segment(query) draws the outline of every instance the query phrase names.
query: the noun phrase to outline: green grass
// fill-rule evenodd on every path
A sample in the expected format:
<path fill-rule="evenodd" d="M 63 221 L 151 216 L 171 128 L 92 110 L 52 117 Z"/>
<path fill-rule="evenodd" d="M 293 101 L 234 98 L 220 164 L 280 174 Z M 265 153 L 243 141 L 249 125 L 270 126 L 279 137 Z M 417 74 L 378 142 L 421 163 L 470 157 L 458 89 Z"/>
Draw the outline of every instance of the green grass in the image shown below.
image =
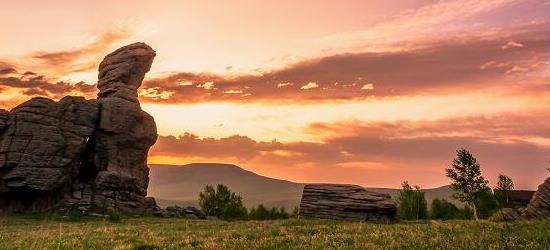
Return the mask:
<path fill-rule="evenodd" d="M 550 249 L 550 221 L 499 223 L 485 221 L 478 223 L 470 221 L 424 222 L 412 222 L 386 225 L 316 220 L 299 220 L 295 219 L 275 221 L 253 221 L 235 222 L 150 218 L 124 218 L 118 223 L 111 222 L 107 219 L 81 219 L 73 221 L 36 216 L 32 217 L 12 216 L 0 218 L 0 249 L 179 249 L 183 248 L 218 249 L 295 249 L 381 249 L 424 249 L 428 248 L 453 249 Z"/>

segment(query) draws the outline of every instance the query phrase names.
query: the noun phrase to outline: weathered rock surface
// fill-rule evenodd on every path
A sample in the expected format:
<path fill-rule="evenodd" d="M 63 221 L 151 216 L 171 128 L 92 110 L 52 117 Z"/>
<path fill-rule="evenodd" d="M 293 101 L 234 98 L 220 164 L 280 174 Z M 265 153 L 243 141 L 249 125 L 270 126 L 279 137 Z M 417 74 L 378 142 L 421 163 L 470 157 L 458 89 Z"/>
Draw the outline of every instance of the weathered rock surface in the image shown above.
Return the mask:
<path fill-rule="evenodd" d="M 78 175 L 80 166 L 80 154 L 84 151 L 88 138 L 92 135 L 98 116 L 98 109 L 97 104 L 80 97 L 66 97 L 57 102 L 44 98 L 34 98 L 14 108 L 9 114 L 0 142 L 0 206 L 16 209 L 21 209 L 25 206 L 30 206 L 38 209 L 50 206 L 63 197 L 63 193 L 71 184 L 73 179 Z"/>
<path fill-rule="evenodd" d="M 98 100 L 86 100 L 81 97 L 66 97 L 57 102 L 44 98 L 34 98 L 18 106 L 9 112 L 0 109 L 0 209 L 10 211 L 41 211 L 57 206 L 67 206 L 76 207 L 82 211 L 87 211 L 91 208 L 108 209 L 117 209 L 132 213 L 140 213 L 159 210 L 153 198 L 146 198 L 149 170 L 146 163 L 149 148 L 155 143 L 157 136 L 156 125 L 153 118 L 141 109 L 137 96 L 137 91 L 155 56 L 155 51 L 143 43 L 135 43 L 121 48 L 106 56 L 99 66 Z"/>
<path fill-rule="evenodd" d="M 396 221 L 397 204 L 389 195 L 367 191 L 362 187 L 355 185 L 327 184 L 309 184 L 304 187 L 302 199 L 300 204 L 299 213 L 300 217 L 309 218 L 329 219 L 359 221 L 380 222 L 384 223 Z"/>
<path fill-rule="evenodd" d="M 544 183 L 539 186 L 537 191 L 536 191 L 527 207 L 522 212 L 522 218 L 529 219 L 545 219 L 550 218 L 550 178 L 547 178 Z"/>

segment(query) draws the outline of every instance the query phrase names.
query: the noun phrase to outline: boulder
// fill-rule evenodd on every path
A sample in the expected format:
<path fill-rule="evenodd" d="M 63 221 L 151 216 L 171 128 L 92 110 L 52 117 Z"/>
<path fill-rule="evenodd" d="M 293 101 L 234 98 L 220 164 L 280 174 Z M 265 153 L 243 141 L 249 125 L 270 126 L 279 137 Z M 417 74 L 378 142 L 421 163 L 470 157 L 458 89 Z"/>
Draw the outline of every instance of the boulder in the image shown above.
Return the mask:
<path fill-rule="evenodd" d="M 522 218 L 529 219 L 546 219 L 550 218 L 550 177 L 544 181 L 546 182 L 539 185 L 538 189 L 533 196 L 530 202 L 527 206 L 522 212 Z"/>
<path fill-rule="evenodd" d="M 299 210 L 299 216 L 303 218 L 333 219 L 340 220 L 377 222 L 386 223 L 396 221 L 396 215 L 397 209 L 396 202 L 388 195 L 365 190 L 363 187 L 355 185 L 331 184 L 307 184 L 304 188 Z"/>
<path fill-rule="evenodd" d="M 194 207 L 188 206 L 190 207 L 181 207 L 176 205 L 174 206 L 169 206 L 164 209 L 160 210 L 155 213 L 158 216 L 168 218 L 177 218 L 198 219 L 206 219 L 207 217 L 202 211 Z"/>

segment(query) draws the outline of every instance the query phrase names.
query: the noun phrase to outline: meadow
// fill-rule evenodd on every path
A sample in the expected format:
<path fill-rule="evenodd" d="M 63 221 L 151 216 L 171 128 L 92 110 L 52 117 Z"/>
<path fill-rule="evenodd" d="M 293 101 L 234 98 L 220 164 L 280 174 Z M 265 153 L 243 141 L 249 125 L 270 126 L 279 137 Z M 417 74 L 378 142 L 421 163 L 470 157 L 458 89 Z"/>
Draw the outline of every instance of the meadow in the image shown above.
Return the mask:
<path fill-rule="evenodd" d="M 232 222 L 212 220 L 192 220 L 168 218 L 145 217 L 137 218 L 124 218 L 119 222 L 114 222 L 101 218 L 82 218 L 73 220 L 43 216 L 2 216 L 0 220 L 0 249 L 389 249 L 425 249 L 429 248 L 448 249 L 550 249 L 550 221 L 514 222 L 510 223 L 483 221 L 425 221 L 405 222 L 394 224 L 372 224 L 353 222 L 293 219 L 270 221 L 240 221 Z"/>

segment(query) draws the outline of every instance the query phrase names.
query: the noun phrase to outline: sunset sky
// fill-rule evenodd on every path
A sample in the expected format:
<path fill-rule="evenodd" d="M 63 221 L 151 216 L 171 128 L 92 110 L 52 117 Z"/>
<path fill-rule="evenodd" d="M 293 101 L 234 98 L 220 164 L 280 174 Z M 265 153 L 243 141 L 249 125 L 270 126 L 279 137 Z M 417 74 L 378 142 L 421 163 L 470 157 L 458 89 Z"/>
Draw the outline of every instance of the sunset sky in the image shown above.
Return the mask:
<path fill-rule="evenodd" d="M 82 95 L 95 99 L 98 64 L 107 53 L 121 46 L 141 40 L 156 49 L 157 57 L 139 92 L 142 108 L 155 117 L 160 137 L 150 153 L 149 163 L 185 164 L 195 162 L 216 162 L 233 163 L 262 175 L 300 182 L 353 183 L 371 187 L 399 187 L 403 180 L 428 188 L 448 184 L 444 171 L 460 147 L 468 148 L 478 158 L 484 174 L 494 186 L 498 173 L 512 176 L 517 188 L 533 189 L 547 177 L 550 155 L 550 0 L 319 0 L 151 1 L 121 0 L 106 1 L 42 0 L 14 1 L 0 0 L 0 108 L 8 110 L 31 97 L 42 96 L 58 99 L 66 95 Z"/>

